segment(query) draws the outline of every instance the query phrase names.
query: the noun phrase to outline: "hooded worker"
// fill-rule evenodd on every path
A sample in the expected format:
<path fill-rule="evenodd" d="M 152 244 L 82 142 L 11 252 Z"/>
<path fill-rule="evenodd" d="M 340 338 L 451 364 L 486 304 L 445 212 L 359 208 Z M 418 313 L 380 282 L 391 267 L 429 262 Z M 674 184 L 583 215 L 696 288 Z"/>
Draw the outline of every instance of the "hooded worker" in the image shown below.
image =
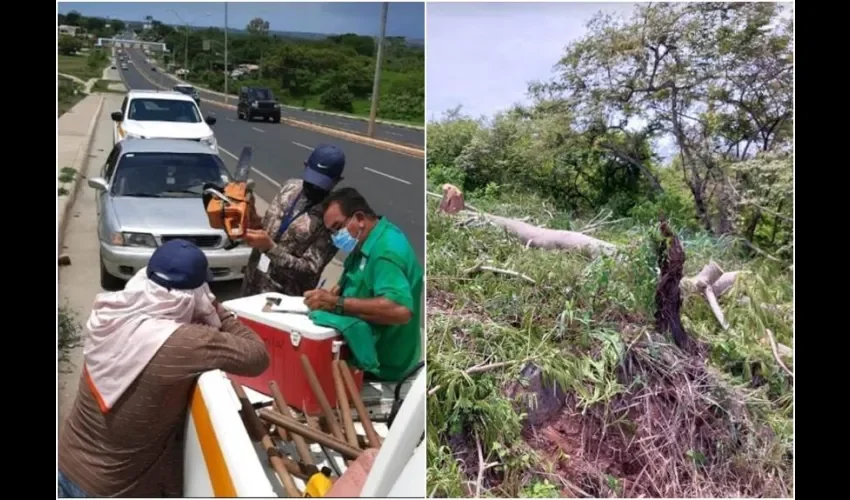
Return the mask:
<path fill-rule="evenodd" d="M 345 164 L 345 154 L 336 146 L 323 144 L 316 147 L 305 162 L 302 179 L 290 179 L 284 183 L 262 218 L 254 214 L 252 222 L 253 228 L 246 231 L 245 242 L 254 249 L 249 260 L 242 286 L 242 295 L 246 296 L 273 291 L 293 296 L 301 296 L 305 292 L 316 287 L 323 270 L 336 254 L 337 248 L 332 244 L 331 235 L 323 223 L 322 203 L 341 180 Z"/>
<path fill-rule="evenodd" d="M 218 369 L 237 375 L 258 376 L 268 367 L 269 359 L 263 340 L 217 303 L 209 288 L 210 272 L 205 254 L 192 243 L 182 240 L 172 240 L 157 248 L 146 267 L 137 272 L 122 291 L 99 294 L 95 299 L 86 327 L 88 331 L 83 348 L 84 364 L 75 402 L 63 424 L 59 436 L 58 497 L 181 497 L 183 489 L 183 434 L 193 386 L 200 375 L 207 371 Z"/>

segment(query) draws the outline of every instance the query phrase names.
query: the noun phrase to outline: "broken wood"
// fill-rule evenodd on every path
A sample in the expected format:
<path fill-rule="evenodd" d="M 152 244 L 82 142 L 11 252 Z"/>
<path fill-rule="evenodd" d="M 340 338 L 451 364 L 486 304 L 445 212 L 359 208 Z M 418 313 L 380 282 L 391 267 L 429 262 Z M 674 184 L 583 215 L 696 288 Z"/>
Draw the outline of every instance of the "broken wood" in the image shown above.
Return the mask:
<path fill-rule="evenodd" d="M 449 184 L 443 184 L 442 187 L 443 195 L 439 207 L 440 210 L 448 214 L 454 214 L 464 209 L 465 207 L 463 195 L 460 189 L 453 185 Z"/>
<path fill-rule="evenodd" d="M 613 244 L 578 232 L 543 228 L 513 219 L 493 215 L 485 214 L 487 220 L 498 227 L 505 229 L 508 233 L 516 237 L 524 244 L 530 247 L 551 250 L 561 250 L 574 251 L 587 254 L 594 257 L 600 254 L 611 254 L 617 249 Z"/>
<path fill-rule="evenodd" d="M 681 323 L 681 306 L 682 302 L 681 285 L 685 260 L 685 254 L 679 239 L 670 229 L 666 221 L 662 217 L 660 229 L 663 238 L 657 252 L 658 266 L 661 271 L 657 284 L 655 297 L 656 307 L 655 317 L 657 330 L 662 333 L 670 333 L 675 344 L 684 351 L 689 351 L 692 346 L 692 341 Z"/>
<path fill-rule="evenodd" d="M 742 271 L 724 272 L 716 262 L 710 260 L 695 277 L 683 279 L 681 283 L 684 290 L 690 292 L 698 293 L 702 294 L 708 303 L 716 319 L 723 329 L 728 329 L 729 326 L 725 319 L 725 316 L 718 302 L 717 298 L 725 293 L 732 288 L 738 276 Z"/>
<path fill-rule="evenodd" d="M 542 228 L 519 220 L 502 217 L 482 212 L 464 203 L 464 209 L 476 211 L 486 220 L 492 224 L 503 229 L 508 233 L 516 237 L 527 247 L 540 248 L 550 250 L 563 250 L 581 252 L 595 257 L 601 253 L 610 254 L 616 250 L 615 245 L 580 232 Z M 441 199 L 441 206 L 458 205 L 457 197 L 462 195 L 461 189 L 446 183 L 443 187 L 444 195 Z M 590 225 L 589 230 L 599 226 Z M 427 193 L 432 196 L 439 196 L 432 193 Z M 458 213 L 445 211 L 449 213 Z"/>
<path fill-rule="evenodd" d="M 491 272 L 497 274 L 501 274 L 519 278 L 536 285 L 537 283 L 534 279 L 524 274 L 514 271 L 487 266 L 479 263 L 474 266 L 464 271 L 464 275 L 470 275 L 482 272 Z"/>
<path fill-rule="evenodd" d="M 794 379 L 794 372 L 787 367 L 782 360 L 779 350 L 777 342 L 770 329 L 764 329 L 770 343 L 771 349 L 774 357 L 780 367 Z M 789 354 L 793 355 L 793 352 Z"/>
<path fill-rule="evenodd" d="M 476 365 L 463 371 L 464 375 L 469 375 L 483 373 L 495 369 L 520 363 L 525 363 L 535 358 L 525 358 L 527 359 L 502 362 L 490 363 L 491 364 Z M 441 385 L 438 384 L 428 391 L 428 396 L 432 396 L 441 389 Z"/>

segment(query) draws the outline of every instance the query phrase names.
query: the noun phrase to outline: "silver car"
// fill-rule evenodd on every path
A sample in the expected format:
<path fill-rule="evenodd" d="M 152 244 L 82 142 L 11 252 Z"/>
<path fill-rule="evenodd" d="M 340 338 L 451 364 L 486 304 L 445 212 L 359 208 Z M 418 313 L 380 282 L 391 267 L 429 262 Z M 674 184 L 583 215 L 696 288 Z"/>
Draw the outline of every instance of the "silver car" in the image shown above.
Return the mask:
<path fill-rule="evenodd" d="M 106 290 L 122 289 L 127 280 L 146 265 L 154 250 L 161 244 L 171 239 L 184 239 L 194 243 L 206 253 L 214 279 L 220 281 L 241 279 L 252 249 L 243 244 L 225 251 L 228 240 L 225 232 L 210 227 L 201 195 L 203 185 L 210 182 L 225 185 L 232 177 L 220 158 L 205 145 L 198 142 L 178 139 L 153 139 L 139 140 L 129 139 L 116 144 L 107 159 L 100 176 L 88 179 L 88 185 L 98 191 L 97 206 L 101 286 Z"/>

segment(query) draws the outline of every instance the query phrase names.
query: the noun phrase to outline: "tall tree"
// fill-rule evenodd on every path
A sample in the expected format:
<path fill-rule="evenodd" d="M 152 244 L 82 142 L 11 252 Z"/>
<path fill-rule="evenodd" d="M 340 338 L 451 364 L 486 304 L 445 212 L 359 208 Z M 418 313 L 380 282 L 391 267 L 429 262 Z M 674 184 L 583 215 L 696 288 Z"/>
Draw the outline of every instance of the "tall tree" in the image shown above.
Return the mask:
<path fill-rule="evenodd" d="M 268 34 L 270 26 L 269 22 L 264 20 L 260 17 L 256 17 L 251 20 L 246 27 L 247 31 L 252 34 L 264 36 Z"/>
<path fill-rule="evenodd" d="M 779 5 L 771 3 L 716 3 L 668 4 L 639 5 L 632 19 L 623 21 L 608 15 L 599 15 L 588 24 L 589 34 L 569 47 L 557 67 L 560 76 L 555 81 L 531 86 L 530 91 L 538 100 L 567 99 L 586 129 L 655 138 L 665 136 L 673 139 L 682 173 L 692 193 L 696 211 L 704 227 L 718 234 L 736 231 L 734 210 L 739 204 L 731 185 L 729 163 L 752 158 L 759 153 L 790 149 L 793 87 L 793 26 Z M 612 151 L 628 160 L 626 152 L 607 142 Z M 734 182 L 747 182 L 746 176 L 736 169 Z M 756 229 L 745 231 L 749 237 Z"/>

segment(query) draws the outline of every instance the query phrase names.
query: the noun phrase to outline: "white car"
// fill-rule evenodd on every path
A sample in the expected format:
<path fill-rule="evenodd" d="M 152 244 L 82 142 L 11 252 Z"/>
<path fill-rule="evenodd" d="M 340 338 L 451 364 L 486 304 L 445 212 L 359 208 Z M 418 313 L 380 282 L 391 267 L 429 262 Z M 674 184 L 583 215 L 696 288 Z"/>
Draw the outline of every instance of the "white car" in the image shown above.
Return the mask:
<path fill-rule="evenodd" d="M 160 138 L 183 139 L 197 141 L 209 147 L 213 152 L 218 153 L 217 142 L 211 126 L 215 124 L 217 118 L 210 116 L 204 118 L 199 107 L 192 97 L 178 92 L 162 91 L 164 92 L 131 90 L 124 99 L 120 111 L 113 112 L 111 117 L 114 122 L 113 145 L 125 139 L 147 139 Z"/>

